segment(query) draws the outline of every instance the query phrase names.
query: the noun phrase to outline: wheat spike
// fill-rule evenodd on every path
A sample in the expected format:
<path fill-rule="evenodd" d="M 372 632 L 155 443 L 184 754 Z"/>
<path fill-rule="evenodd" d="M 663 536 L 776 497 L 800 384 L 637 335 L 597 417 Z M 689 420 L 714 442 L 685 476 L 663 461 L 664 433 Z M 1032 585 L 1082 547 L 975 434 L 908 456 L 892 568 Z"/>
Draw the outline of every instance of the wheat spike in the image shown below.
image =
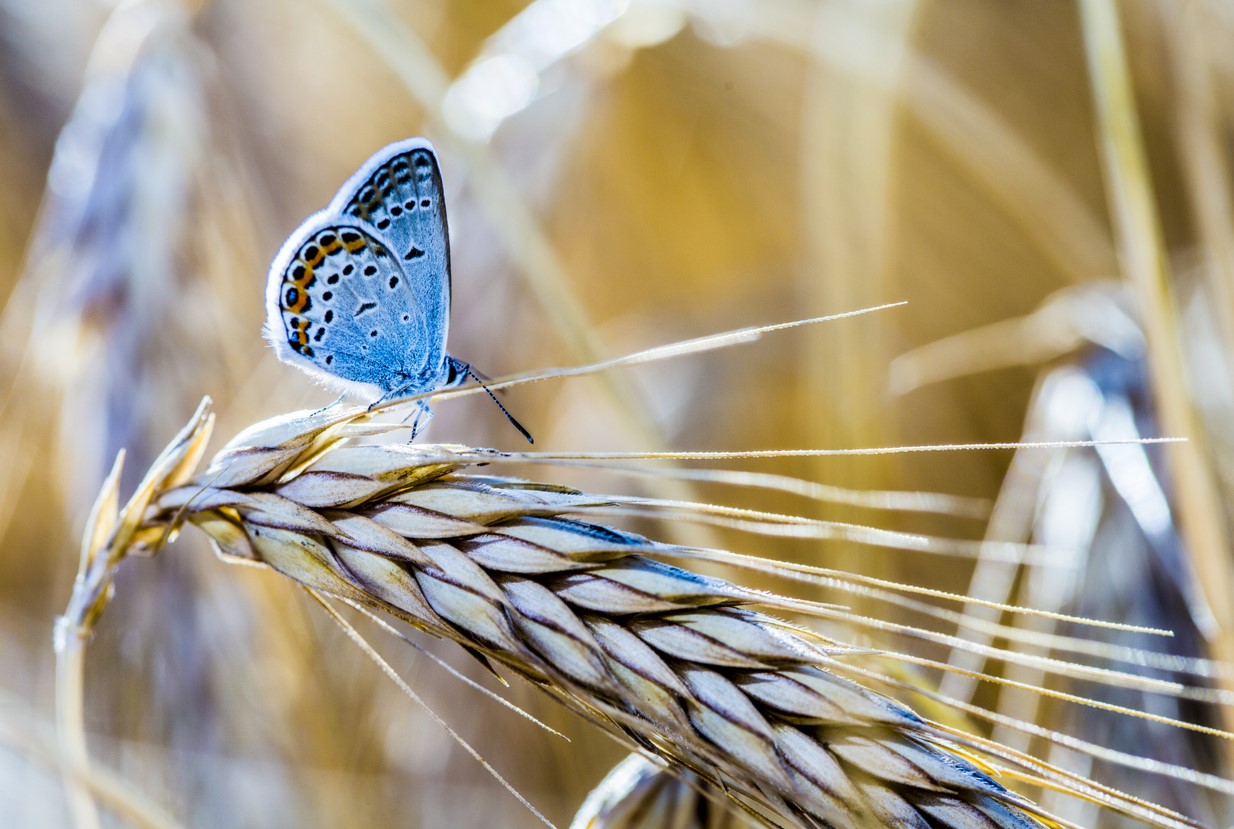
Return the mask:
<path fill-rule="evenodd" d="M 556 486 L 466 472 L 496 455 L 459 446 L 355 443 L 391 427 L 372 423 L 364 410 L 330 410 L 269 420 L 244 431 L 219 453 L 204 473 L 189 478 L 188 467 L 204 439 L 183 433 L 127 509 L 103 523 L 127 532 L 88 530 L 87 558 L 116 561 L 125 554 L 154 552 L 183 521 L 202 528 L 226 557 L 268 566 L 312 589 L 393 615 L 423 630 L 458 642 L 492 669 L 516 672 L 585 717 L 681 774 L 696 776 L 730 797 L 732 807 L 773 825 L 853 827 L 1037 827 L 1057 824 L 1026 799 L 1006 789 L 962 747 L 904 706 L 830 670 L 852 650 L 752 609 L 767 596 L 652 559 L 671 548 L 642 537 L 565 516 L 605 504 L 604 499 Z M 1176 815 L 1147 816 L 1143 806 L 1138 816 L 1161 825 L 1181 825 Z M 1135 813 L 1135 804 L 1119 800 L 1113 805 Z M 198 415 L 198 430 L 209 428 L 209 418 Z"/>
<path fill-rule="evenodd" d="M 669 768 L 635 753 L 630 755 L 617 765 L 588 796 L 572 822 L 570 829 L 697 829 L 756 829 L 760 824 L 751 816 L 728 807 L 722 796 L 695 774 Z"/>

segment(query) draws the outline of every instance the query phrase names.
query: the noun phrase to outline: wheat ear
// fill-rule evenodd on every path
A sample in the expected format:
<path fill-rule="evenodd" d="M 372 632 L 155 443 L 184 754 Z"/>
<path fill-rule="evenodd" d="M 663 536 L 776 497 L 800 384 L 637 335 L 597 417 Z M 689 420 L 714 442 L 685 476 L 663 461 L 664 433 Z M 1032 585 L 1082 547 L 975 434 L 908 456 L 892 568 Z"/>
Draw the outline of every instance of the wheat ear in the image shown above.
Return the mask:
<path fill-rule="evenodd" d="M 1061 824 L 995 780 L 970 751 L 902 705 L 828 669 L 852 650 L 750 609 L 767 596 L 652 559 L 673 548 L 630 534 L 565 516 L 605 504 L 604 498 L 516 479 L 465 473 L 497 455 L 459 446 L 356 443 L 390 427 L 374 424 L 363 410 L 327 410 L 261 422 L 232 440 L 201 475 L 189 474 L 210 423 L 203 413 L 169 449 L 126 509 L 97 509 L 83 561 L 155 552 L 184 521 L 201 528 L 224 556 L 269 567 L 316 591 L 392 615 L 422 630 L 454 640 L 495 671 L 512 670 L 628 744 L 726 792 L 733 806 L 774 825 L 853 827 L 1036 827 Z M 1180 825 L 1180 819 L 1124 800 L 1114 805 L 1159 825 Z"/>
<path fill-rule="evenodd" d="M 745 813 L 728 807 L 715 789 L 696 775 L 652 761 L 637 753 L 628 756 L 612 769 L 588 796 L 572 821 L 570 829 L 703 829 L 758 829 L 760 823 Z"/>

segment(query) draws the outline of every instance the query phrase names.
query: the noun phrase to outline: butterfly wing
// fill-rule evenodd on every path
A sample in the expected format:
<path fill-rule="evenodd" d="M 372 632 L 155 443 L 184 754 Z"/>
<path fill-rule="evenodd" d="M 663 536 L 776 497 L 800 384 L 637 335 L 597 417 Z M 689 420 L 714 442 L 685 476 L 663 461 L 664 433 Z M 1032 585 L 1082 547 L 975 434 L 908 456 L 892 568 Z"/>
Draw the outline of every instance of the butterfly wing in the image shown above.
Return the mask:
<path fill-rule="evenodd" d="M 357 219 L 371 226 L 394 253 L 407 278 L 415 306 L 422 310 L 431 330 L 433 346 L 441 346 L 432 356 L 444 361 L 450 311 L 451 283 L 449 237 L 441 172 L 432 146 L 426 139 L 414 138 L 389 145 L 370 158 L 340 190 L 329 208 L 342 217 Z"/>
<path fill-rule="evenodd" d="M 437 387 L 444 364 L 444 334 L 415 302 L 415 297 L 396 252 L 365 225 L 344 220 L 328 209 L 309 218 L 293 233 L 275 258 L 268 277 L 266 335 L 281 359 L 305 370 L 331 387 L 373 398 L 397 391 L 411 394 Z"/>

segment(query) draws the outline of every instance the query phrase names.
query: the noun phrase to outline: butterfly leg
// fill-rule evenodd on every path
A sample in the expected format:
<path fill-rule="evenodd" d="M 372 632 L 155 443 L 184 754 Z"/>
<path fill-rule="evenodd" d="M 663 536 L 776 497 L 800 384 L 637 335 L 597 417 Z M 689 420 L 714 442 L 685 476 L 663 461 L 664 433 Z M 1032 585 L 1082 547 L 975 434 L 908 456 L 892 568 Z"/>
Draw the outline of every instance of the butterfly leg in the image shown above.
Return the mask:
<path fill-rule="evenodd" d="M 394 388 L 386 392 L 379 398 L 368 406 L 368 412 L 371 412 L 378 407 L 388 402 L 398 399 L 412 386 L 414 381 L 408 381 L 402 385 Z"/>
<path fill-rule="evenodd" d="M 375 409 L 394 398 L 396 392 L 387 392 L 370 404 L 367 408 L 367 413 L 372 413 Z"/>
<path fill-rule="evenodd" d="M 414 414 L 415 416 L 412 423 L 411 436 L 409 442 L 415 442 L 422 419 L 426 426 L 433 416 L 433 411 L 425 401 L 420 401 L 417 406 L 414 412 L 410 413 L 404 419 L 403 423 Z"/>
<path fill-rule="evenodd" d="M 326 411 L 340 404 L 345 398 L 347 394 L 344 393 L 330 403 L 314 411 L 310 416 L 311 417 Z"/>

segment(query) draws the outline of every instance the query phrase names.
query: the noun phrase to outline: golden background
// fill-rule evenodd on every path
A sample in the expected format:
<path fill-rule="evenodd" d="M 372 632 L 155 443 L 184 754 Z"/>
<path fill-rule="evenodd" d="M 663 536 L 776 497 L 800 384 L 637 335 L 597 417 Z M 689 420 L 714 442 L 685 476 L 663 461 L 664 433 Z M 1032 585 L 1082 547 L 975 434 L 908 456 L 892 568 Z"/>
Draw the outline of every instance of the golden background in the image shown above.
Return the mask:
<path fill-rule="evenodd" d="M 68 596 L 88 507 L 118 449 L 127 449 L 126 489 L 207 394 L 214 398 L 224 439 L 258 418 L 327 404 L 332 397 L 276 358 L 261 337 L 266 268 L 284 238 L 381 145 L 417 134 L 436 143 L 446 186 L 454 256 L 450 352 L 491 376 L 581 364 L 691 337 L 907 300 L 902 308 L 763 336 L 758 342 L 584 379 L 551 380 L 510 391 L 504 401 L 547 451 L 834 449 L 1019 441 L 1038 379 L 1057 366 L 1082 366 L 1110 307 L 1146 321 L 1145 434 L 1191 437 L 1170 460 L 1193 470 L 1183 509 L 1190 569 L 1177 576 L 1210 589 L 1217 620 L 1193 655 L 1229 659 L 1230 569 L 1223 495 L 1230 476 L 1231 175 L 1234 9 L 1224 2 L 899 0 L 402 2 L 364 0 L 81 3 L 0 1 L 0 285 L 5 388 L 0 430 L 0 730 L 0 825 L 61 825 L 68 820 L 46 747 L 52 745 L 53 622 Z M 270 574 L 223 564 L 189 533 L 154 559 L 127 566 L 89 650 L 86 706 L 92 756 L 192 826 L 540 825 L 386 679 L 297 589 Z M 384 653 L 441 714 L 559 826 L 622 752 L 518 684 L 506 694 L 572 737 L 564 744 L 460 685 L 411 649 L 370 633 Z M 841 486 L 996 498 L 1013 453 L 995 450 L 726 462 L 726 468 L 772 471 Z M 755 539 L 718 531 L 706 538 L 735 550 L 834 566 L 960 592 L 968 591 L 971 560 L 833 543 Z M 739 504 L 963 539 L 982 538 L 982 522 L 813 505 L 752 489 Z M 1118 10 L 1116 39 L 1125 50 L 1138 132 L 1107 141 L 1094 65 L 1120 67 L 1094 48 L 1101 8 Z M 439 403 L 427 439 L 519 450 L 520 438 L 483 396 Z M 1146 154 L 1151 212 L 1131 215 L 1110 160 L 1137 148 Z M 582 471 L 542 474 L 587 489 L 648 488 Z M 1100 605 L 1101 579 L 1074 588 L 1094 615 L 1129 612 Z M 698 540 L 692 528 L 639 525 L 641 532 Z M 1220 773 L 1219 747 L 1181 759 Z M 1142 793 L 1216 816 L 1175 791 Z M 1069 312 L 1017 323 L 1050 300 Z M 426 646 L 470 671 L 466 656 L 432 641 Z M 1154 622 L 1191 630 L 1187 616 Z"/>

